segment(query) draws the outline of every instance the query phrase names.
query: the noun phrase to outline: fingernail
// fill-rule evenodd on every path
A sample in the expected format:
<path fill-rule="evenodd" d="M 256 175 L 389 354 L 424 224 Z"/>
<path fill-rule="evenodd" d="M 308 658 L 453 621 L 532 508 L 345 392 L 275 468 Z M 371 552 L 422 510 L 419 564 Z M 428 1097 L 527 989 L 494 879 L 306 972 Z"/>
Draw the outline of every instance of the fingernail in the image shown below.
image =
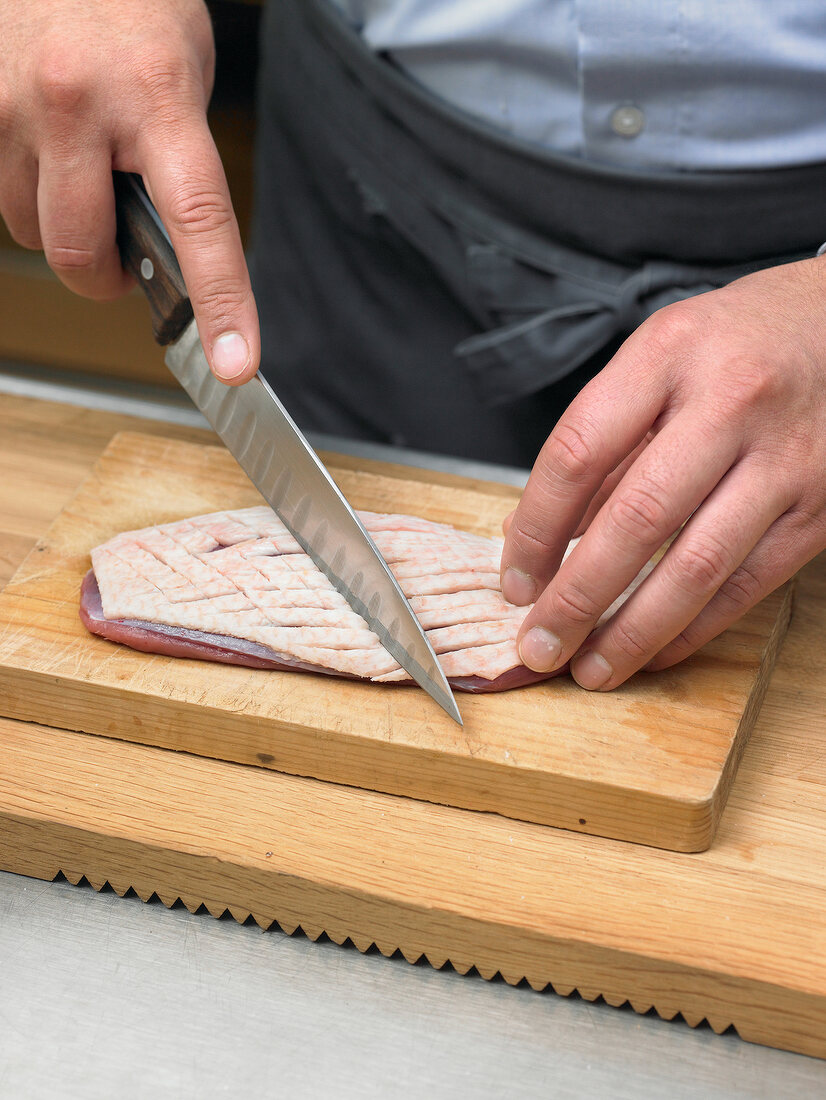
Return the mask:
<path fill-rule="evenodd" d="M 561 641 L 556 635 L 541 627 L 531 627 L 520 643 L 519 650 L 521 660 L 528 667 L 537 672 L 546 672 L 553 671 L 558 665 L 562 649 Z"/>
<path fill-rule="evenodd" d="M 220 378 L 226 380 L 234 379 L 242 373 L 248 364 L 250 356 L 249 348 L 245 338 L 238 332 L 229 332 L 221 335 L 213 344 L 213 365 L 214 373 Z"/>
<path fill-rule="evenodd" d="M 606 684 L 613 674 L 612 668 L 602 656 L 593 651 L 589 651 L 571 661 L 571 675 L 580 686 L 588 690 L 596 690 Z"/>
<path fill-rule="evenodd" d="M 502 582 L 502 594 L 507 601 L 518 606 L 522 606 L 534 602 L 536 597 L 536 583 L 532 577 L 514 567 L 509 567 L 505 572 Z"/>

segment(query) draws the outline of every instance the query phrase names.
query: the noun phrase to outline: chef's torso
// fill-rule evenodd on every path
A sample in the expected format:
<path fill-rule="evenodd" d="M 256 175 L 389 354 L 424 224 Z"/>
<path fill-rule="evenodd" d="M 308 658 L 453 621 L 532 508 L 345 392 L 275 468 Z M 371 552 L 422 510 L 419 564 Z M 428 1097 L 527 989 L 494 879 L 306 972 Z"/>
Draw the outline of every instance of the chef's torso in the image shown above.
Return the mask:
<path fill-rule="evenodd" d="M 716 169 L 768 167 L 826 161 L 826 3 L 819 0 L 566 0 L 333 0 L 376 51 L 385 51 L 414 78 L 447 101 L 515 135 L 561 152 L 595 161 L 637 168 Z"/>

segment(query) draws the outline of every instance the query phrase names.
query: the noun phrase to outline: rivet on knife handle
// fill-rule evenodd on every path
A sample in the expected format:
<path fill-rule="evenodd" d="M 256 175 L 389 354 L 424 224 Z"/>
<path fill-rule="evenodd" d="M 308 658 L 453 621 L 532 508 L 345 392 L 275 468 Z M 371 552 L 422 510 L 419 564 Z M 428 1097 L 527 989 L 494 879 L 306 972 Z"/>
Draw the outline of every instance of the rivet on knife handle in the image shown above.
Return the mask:
<path fill-rule="evenodd" d="M 133 174 L 114 172 L 117 220 L 117 242 L 123 267 L 135 277 L 148 299 L 152 317 L 153 334 L 157 343 L 165 346 L 177 339 L 194 315 L 184 281 L 173 248 L 139 177 Z"/>

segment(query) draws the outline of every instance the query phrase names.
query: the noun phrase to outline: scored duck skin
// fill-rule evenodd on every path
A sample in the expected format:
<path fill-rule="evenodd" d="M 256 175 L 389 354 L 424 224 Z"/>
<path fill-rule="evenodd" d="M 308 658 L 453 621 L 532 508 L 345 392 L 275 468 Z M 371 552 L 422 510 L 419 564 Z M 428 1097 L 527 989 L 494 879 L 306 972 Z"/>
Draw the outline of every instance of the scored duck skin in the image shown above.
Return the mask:
<path fill-rule="evenodd" d="M 93 633 L 142 651 L 211 660 L 257 668 L 309 671 L 381 682 L 412 682 L 381 644 L 378 638 L 313 563 L 271 509 L 263 506 L 205 515 L 118 535 L 92 551 L 92 568 L 82 585 L 80 615 L 85 626 Z M 502 540 L 480 536 L 416 517 L 362 512 L 358 514 L 397 579 L 426 632 L 452 687 L 471 692 L 503 690 L 547 679 L 551 674 L 535 673 L 521 663 L 514 639 L 529 608 L 507 604 L 498 586 Z"/>

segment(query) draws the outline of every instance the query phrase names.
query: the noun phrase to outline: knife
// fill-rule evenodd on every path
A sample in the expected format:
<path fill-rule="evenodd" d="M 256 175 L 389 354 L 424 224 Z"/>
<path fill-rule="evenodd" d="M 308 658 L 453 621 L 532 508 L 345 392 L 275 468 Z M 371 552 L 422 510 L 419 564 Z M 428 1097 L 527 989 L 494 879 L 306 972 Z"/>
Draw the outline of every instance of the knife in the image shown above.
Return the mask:
<path fill-rule="evenodd" d="M 230 387 L 217 380 L 208 366 L 181 271 L 167 233 L 138 175 L 114 172 L 119 248 L 123 266 L 135 277 L 149 301 L 155 340 L 167 348 L 164 361 L 262 495 L 320 570 L 377 635 L 385 649 L 432 698 L 461 726 L 461 715 L 435 653 L 392 572 L 352 508 L 260 372 L 242 386 Z"/>

